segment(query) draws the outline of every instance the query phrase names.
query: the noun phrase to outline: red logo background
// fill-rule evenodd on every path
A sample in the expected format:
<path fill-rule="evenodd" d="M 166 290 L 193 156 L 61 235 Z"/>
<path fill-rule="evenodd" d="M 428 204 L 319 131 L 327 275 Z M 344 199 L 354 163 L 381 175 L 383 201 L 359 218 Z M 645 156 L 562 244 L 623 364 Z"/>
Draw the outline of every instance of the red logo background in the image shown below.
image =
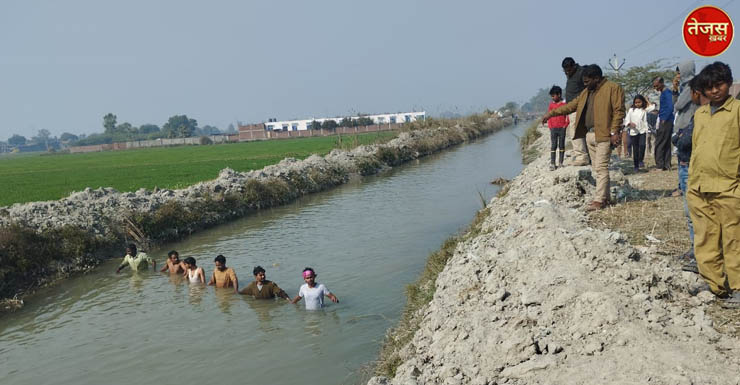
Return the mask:
<path fill-rule="evenodd" d="M 690 12 L 683 23 L 682 32 L 684 42 L 691 51 L 700 56 L 710 57 L 719 55 L 725 51 L 731 44 L 734 37 L 734 27 L 732 22 L 728 15 L 718 7 L 710 6 L 702 6 Z M 693 35 L 689 33 L 690 26 L 694 18 L 699 23 L 728 23 L 726 37 L 722 40 L 714 41 L 710 41 L 710 35 L 719 35 L 715 33 L 702 33 L 700 29 Z"/>

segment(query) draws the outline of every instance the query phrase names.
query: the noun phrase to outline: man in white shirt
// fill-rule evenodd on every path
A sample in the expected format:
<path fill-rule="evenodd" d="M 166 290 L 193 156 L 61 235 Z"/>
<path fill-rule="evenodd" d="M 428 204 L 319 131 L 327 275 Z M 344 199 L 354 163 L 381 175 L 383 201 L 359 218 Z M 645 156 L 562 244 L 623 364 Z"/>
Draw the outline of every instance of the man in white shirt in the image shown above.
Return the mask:
<path fill-rule="evenodd" d="M 334 303 L 338 303 L 338 298 L 333 294 L 322 284 L 316 282 L 315 280 L 317 276 L 314 270 L 307 266 L 302 273 L 305 283 L 301 287 L 298 294 L 290 303 L 296 304 L 301 298 L 305 298 L 306 302 L 306 310 L 320 310 L 323 306 L 323 297 L 326 296 Z"/>

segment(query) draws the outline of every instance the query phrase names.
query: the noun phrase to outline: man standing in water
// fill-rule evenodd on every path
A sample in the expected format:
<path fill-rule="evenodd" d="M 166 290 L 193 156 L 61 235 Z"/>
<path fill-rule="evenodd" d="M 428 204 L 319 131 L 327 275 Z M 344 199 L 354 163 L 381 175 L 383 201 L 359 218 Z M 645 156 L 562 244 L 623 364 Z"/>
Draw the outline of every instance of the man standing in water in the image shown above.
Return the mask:
<path fill-rule="evenodd" d="M 592 172 L 596 179 L 596 190 L 592 202 L 586 207 L 587 211 L 599 210 L 605 207 L 610 201 L 609 188 L 609 164 L 612 146 L 616 146 L 620 143 L 623 121 L 625 116 L 624 93 L 623 89 L 617 84 L 604 78 L 600 67 L 594 63 L 583 68 L 583 81 L 586 88 L 577 98 L 570 101 L 564 106 L 555 109 L 545 114 L 543 118 L 543 125 L 551 117 L 564 115 L 576 112 L 576 125 L 574 138 L 585 138 L 591 160 Z"/>
<path fill-rule="evenodd" d="M 183 274 L 186 270 L 183 262 L 179 258 L 179 252 L 173 250 L 168 253 L 168 258 L 164 267 L 159 271 L 162 272 L 168 271 L 172 274 Z"/>
<path fill-rule="evenodd" d="M 226 266 L 226 260 L 223 255 L 219 255 L 214 259 L 215 269 L 209 282 L 208 285 L 215 286 L 219 288 L 226 288 L 233 287 L 235 293 L 238 293 L 238 280 L 233 269 Z"/>
<path fill-rule="evenodd" d="M 266 271 L 260 266 L 256 266 L 253 270 L 255 280 L 246 287 L 240 291 L 240 294 L 250 295 L 257 299 L 273 299 L 277 297 L 283 298 L 289 300 L 289 296 L 275 283 L 266 279 Z"/>
<path fill-rule="evenodd" d="M 121 264 L 116 270 L 117 275 L 124 267 L 129 266 L 134 271 L 142 270 L 146 270 L 148 268 L 148 264 L 151 263 L 153 269 L 156 269 L 156 261 L 151 258 L 145 253 L 141 252 L 137 252 L 136 244 L 129 244 L 126 249 L 126 254 Z"/>
<path fill-rule="evenodd" d="M 296 303 L 305 297 L 306 306 L 306 310 L 320 310 L 323 306 L 323 297 L 326 296 L 334 303 L 338 303 L 339 301 L 337 297 L 327 289 L 325 285 L 319 283 L 315 280 L 317 276 L 313 268 L 307 267 L 303 270 L 302 274 L 305 283 L 300 287 L 298 295 L 290 302 L 294 304 Z"/>

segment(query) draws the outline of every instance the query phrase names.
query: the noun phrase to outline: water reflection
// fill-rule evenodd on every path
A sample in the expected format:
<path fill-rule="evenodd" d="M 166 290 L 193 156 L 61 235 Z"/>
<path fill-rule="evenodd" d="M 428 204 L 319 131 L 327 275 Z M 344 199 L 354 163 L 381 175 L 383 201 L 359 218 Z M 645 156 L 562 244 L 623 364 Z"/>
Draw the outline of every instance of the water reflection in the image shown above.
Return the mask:
<path fill-rule="evenodd" d="M 193 305 L 200 305 L 204 294 L 207 289 L 206 285 L 202 283 L 190 283 L 188 290 L 189 294 L 188 298 L 188 302 Z"/>
<path fill-rule="evenodd" d="M 133 294 L 142 294 L 143 290 L 144 280 L 145 282 L 144 272 L 133 272 L 130 277 L 129 282 L 129 287 Z"/>
<path fill-rule="evenodd" d="M 275 322 L 272 312 L 278 312 L 279 308 L 288 304 L 288 302 L 282 298 L 263 300 L 257 299 L 247 296 L 242 296 L 244 301 L 256 316 L 259 325 L 258 328 L 267 334 L 281 329 L 279 322 Z"/>
<path fill-rule="evenodd" d="M 231 315 L 231 307 L 235 298 L 237 298 L 237 296 L 234 292 L 233 288 L 218 288 L 214 287 L 214 292 L 219 309 L 225 314 Z"/>
<path fill-rule="evenodd" d="M 340 318 L 335 310 L 324 308 L 319 310 L 309 310 L 301 309 L 301 316 L 303 323 L 303 328 L 305 333 L 311 336 L 320 336 L 323 334 L 331 334 L 337 332 L 340 327 Z"/>

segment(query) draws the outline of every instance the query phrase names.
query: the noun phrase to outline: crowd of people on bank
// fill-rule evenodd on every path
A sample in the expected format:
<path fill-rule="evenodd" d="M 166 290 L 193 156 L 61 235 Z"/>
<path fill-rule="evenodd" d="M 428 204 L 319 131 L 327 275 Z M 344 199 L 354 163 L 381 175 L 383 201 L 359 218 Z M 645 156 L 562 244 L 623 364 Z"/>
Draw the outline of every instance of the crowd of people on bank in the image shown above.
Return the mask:
<path fill-rule="evenodd" d="M 324 307 L 324 296 L 336 303 L 340 300 L 323 285 L 316 281 L 317 274 L 313 268 L 305 267 L 302 271 L 301 276 L 304 281 L 295 297 L 291 299 L 286 292 L 275 283 L 266 279 L 266 272 L 263 267 L 257 266 L 253 268 L 254 281 L 239 291 L 239 281 L 233 268 L 226 266 L 226 258 L 222 255 L 217 255 L 214 260 L 215 267 L 207 284 L 219 288 L 233 289 L 236 294 L 247 295 L 259 299 L 271 299 L 282 298 L 294 304 L 305 298 L 305 306 L 307 310 L 318 310 Z M 206 284 L 206 275 L 203 267 L 198 267 L 195 258 L 191 257 L 180 260 L 178 251 L 169 251 L 165 265 L 158 271 L 167 272 L 174 275 L 181 275 L 191 284 Z M 129 267 L 132 271 L 147 270 L 150 264 L 156 271 L 156 261 L 145 253 L 137 250 L 136 244 L 129 244 L 122 262 L 116 270 L 119 274 L 124 268 Z"/>
<path fill-rule="evenodd" d="M 569 137 L 573 146 L 570 164 L 577 166 L 590 165 L 596 180 L 595 194 L 585 210 L 590 211 L 602 209 L 611 203 L 609 191 L 609 165 L 614 149 L 619 157 L 632 157 L 635 172 L 645 171 L 644 157 L 647 149 L 653 151 L 656 172 L 671 171 L 672 148 L 677 148 L 678 168 L 678 188 L 675 195 L 684 196 L 684 209 L 692 248 L 680 257 L 684 270 L 699 273 L 725 307 L 740 308 L 740 101 L 731 96 L 729 91 L 733 83 L 731 68 L 725 63 L 715 62 L 705 66 L 697 75 L 694 61 L 686 61 L 679 64 L 670 89 L 662 77 L 653 78 L 652 87 L 658 94 L 657 104 L 650 101 L 647 95 L 635 95 L 629 108 L 625 108 L 624 91 L 618 84 L 605 78 L 600 67 L 595 64 L 580 66 L 573 58 L 567 57 L 561 62 L 566 78 L 565 100 L 562 100 L 562 89 L 555 85 L 550 91 L 552 101 L 543 119 L 551 132 L 551 170 L 563 166 L 565 137 Z"/>

